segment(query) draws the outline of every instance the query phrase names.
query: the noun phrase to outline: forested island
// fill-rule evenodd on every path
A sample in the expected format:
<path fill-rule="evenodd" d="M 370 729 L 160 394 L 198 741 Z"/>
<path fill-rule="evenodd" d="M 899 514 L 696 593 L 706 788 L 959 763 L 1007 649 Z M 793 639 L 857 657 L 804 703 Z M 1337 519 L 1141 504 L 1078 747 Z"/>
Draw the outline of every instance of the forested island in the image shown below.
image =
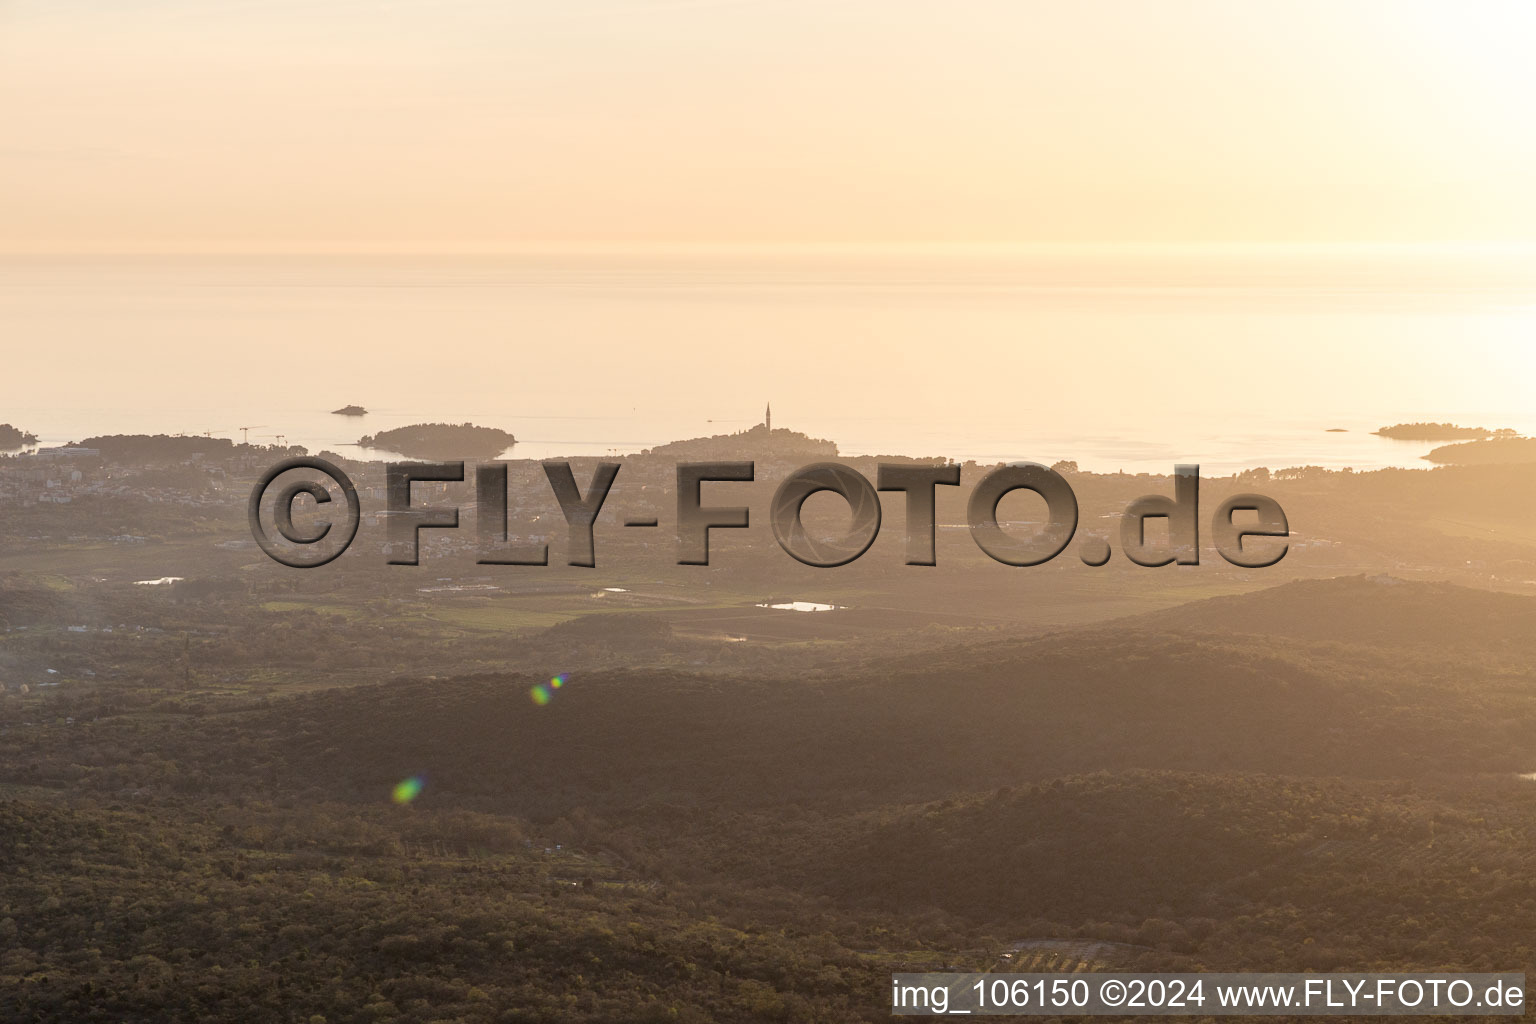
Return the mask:
<path fill-rule="evenodd" d="M 367 415 L 368 410 L 360 405 L 351 404 L 335 410 L 331 414 L 336 415 L 358 417 Z"/>
<path fill-rule="evenodd" d="M 1384 427 L 1374 433 L 1378 436 L 1396 440 L 1424 441 L 1474 440 L 1498 437 L 1514 436 L 1516 432 L 1508 428 L 1493 430 L 1481 427 L 1465 427 L 1449 423 L 1415 422 L 1398 424 Z"/>
<path fill-rule="evenodd" d="M 19 429 L 8 423 L 0 424 L 0 449 L 17 448 L 36 443 L 38 439 L 35 435 Z"/>
<path fill-rule="evenodd" d="M 469 423 L 457 424 L 432 423 L 406 426 L 362 437 L 358 442 L 360 447 L 393 451 L 415 458 L 438 459 L 494 458 L 517 442 L 514 435 L 501 429 L 477 426 Z"/>

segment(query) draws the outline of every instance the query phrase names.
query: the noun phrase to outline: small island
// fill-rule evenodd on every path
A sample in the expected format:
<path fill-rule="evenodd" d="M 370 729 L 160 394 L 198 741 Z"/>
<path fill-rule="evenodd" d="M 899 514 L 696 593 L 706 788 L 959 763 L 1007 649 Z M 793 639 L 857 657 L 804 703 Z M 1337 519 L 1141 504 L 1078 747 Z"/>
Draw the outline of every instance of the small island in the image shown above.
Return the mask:
<path fill-rule="evenodd" d="M 38 439 L 36 435 L 21 430 L 8 423 L 0 424 L 0 449 L 12 449 L 22 447 L 36 443 Z"/>
<path fill-rule="evenodd" d="M 1378 436 L 1396 440 L 1417 441 L 1438 441 L 1479 440 L 1498 437 L 1513 437 L 1517 433 L 1508 427 L 1496 430 L 1479 427 L 1464 427 L 1448 423 L 1415 422 L 1384 427 L 1374 433 Z"/>
<path fill-rule="evenodd" d="M 359 417 L 367 415 L 367 411 L 364 407 L 353 404 L 332 411 L 333 415 L 347 416 L 352 417 Z"/>
<path fill-rule="evenodd" d="M 457 424 L 432 423 L 406 426 L 362 437 L 358 442 L 360 447 L 393 451 L 414 458 L 440 460 L 484 459 L 495 458 L 517 442 L 511 433 L 494 428 L 477 426 L 469 423 Z"/>
<path fill-rule="evenodd" d="M 1343 433 L 1348 432 L 1348 428 L 1327 428 L 1325 432 L 1332 433 Z"/>

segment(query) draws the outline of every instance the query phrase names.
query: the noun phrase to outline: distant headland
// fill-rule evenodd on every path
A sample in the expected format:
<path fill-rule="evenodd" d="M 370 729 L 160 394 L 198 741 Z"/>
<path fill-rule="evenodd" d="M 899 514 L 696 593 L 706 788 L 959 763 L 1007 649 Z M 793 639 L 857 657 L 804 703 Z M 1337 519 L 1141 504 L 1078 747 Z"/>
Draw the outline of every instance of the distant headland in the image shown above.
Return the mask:
<path fill-rule="evenodd" d="M 362 437 L 358 442 L 360 447 L 398 452 L 413 458 L 449 460 L 494 458 L 516 443 L 515 435 L 503 430 L 466 423 L 460 424 L 430 423 L 401 427 Z"/>
<path fill-rule="evenodd" d="M 794 458 L 835 458 L 839 454 L 837 445 L 830 440 L 814 438 L 794 430 L 772 427 L 771 403 L 765 406 L 765 414 L 762 422 L 742 431 L 676 441 L 645 450 L 641 455 L 665 457 L 680 460 L 737 459 L 746 453 L 754 458 L 774 457 Z"/>
<path fill-rule="evenodd" d="M 1499 437 L 1515 437 L 1517 432 L 1508 428 L 1493 430 L 1481 427 L 1465 427 L 1447 423 L 1414 422 L 1384 427 L 1374 432 L 1378 436 L 1396 440 L 1415 441 L 1439 441 L 1480 440 Z"/>
<path fill-rule="evenodd" d="M 36 443 L 38 439 L 36 435 L 19 429 L 8 423 L 0 424 L 0 449 L 7 449 L 18 448 Z"/>
<path fill-rule="evenodd" d="M 1536 438 L 1514 436 L 1510 433 L 1468 442 L 1443 446 L 1436 448 L 1423 457 L 1427 460 L 1439 464 L 1462 465 L 1523 464 L 1536 463 Z"/>
<path fill-rule="evenodd" d="M 830 440 L 813 438 L 801 432 L 783 428 L 774 429 L 765 424 L 758 424 L 744 431 L 675 441 L 644 451 L 643 455 L 686 461 L 721 460 L 776 457 L 806 459 L 829 459 L 838 457 L 838 446 Z"/>

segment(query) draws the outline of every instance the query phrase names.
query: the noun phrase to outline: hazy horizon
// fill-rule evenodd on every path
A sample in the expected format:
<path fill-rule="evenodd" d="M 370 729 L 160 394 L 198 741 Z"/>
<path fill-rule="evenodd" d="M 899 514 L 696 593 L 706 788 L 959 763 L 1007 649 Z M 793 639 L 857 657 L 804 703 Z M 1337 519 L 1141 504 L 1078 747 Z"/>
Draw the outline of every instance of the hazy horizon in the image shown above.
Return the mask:
<path fill-rule="evenodd" d="M 1175 461 L 1196 461 L 1216 473 L 1257 466 L 1420 466 L 1429 447 L 1368 437 L 1386 424 L 1424 420 L 1535 432 L 1527 383 L 1536 364 L 1536 260 L 1442 251 L 1027 248 L 1002 250 L 583 253 L 459 256 L 10 257 L 0 261 L 0 326 L 17 341 L 0 395 L 0 417 L 57 444 L 105 433 L 193 433 L 287 442 L 366 456 L 349 445 L 363 434 L 418 421 L 471 421 L 517 434 L 516 458 L 620 453 L 751 425 L 773 401 L 778 424 L 837 441 L 847 454 L 904 454 L 984 461 L 1076 459 L 1085 469 L 1167 472 Z M 37 387 L 56 377 L 60 352 L 73 354 L 66 387 Z M 363 421 L 329 415 L 351 402 L 373 410 Z"/>

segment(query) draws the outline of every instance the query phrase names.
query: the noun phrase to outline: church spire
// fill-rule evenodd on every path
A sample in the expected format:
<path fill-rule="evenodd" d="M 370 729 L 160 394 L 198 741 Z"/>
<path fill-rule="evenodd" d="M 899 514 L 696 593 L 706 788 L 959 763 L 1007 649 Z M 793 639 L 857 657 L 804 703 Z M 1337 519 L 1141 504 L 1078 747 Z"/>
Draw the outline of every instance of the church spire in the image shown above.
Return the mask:
<path fill-rule="evenodd" d="M 765 428 L 770 432 L 772 428 L 771 421 L 771 403 L 767 403 L 765 410 L 765 420 L 764 422 Z"/>

